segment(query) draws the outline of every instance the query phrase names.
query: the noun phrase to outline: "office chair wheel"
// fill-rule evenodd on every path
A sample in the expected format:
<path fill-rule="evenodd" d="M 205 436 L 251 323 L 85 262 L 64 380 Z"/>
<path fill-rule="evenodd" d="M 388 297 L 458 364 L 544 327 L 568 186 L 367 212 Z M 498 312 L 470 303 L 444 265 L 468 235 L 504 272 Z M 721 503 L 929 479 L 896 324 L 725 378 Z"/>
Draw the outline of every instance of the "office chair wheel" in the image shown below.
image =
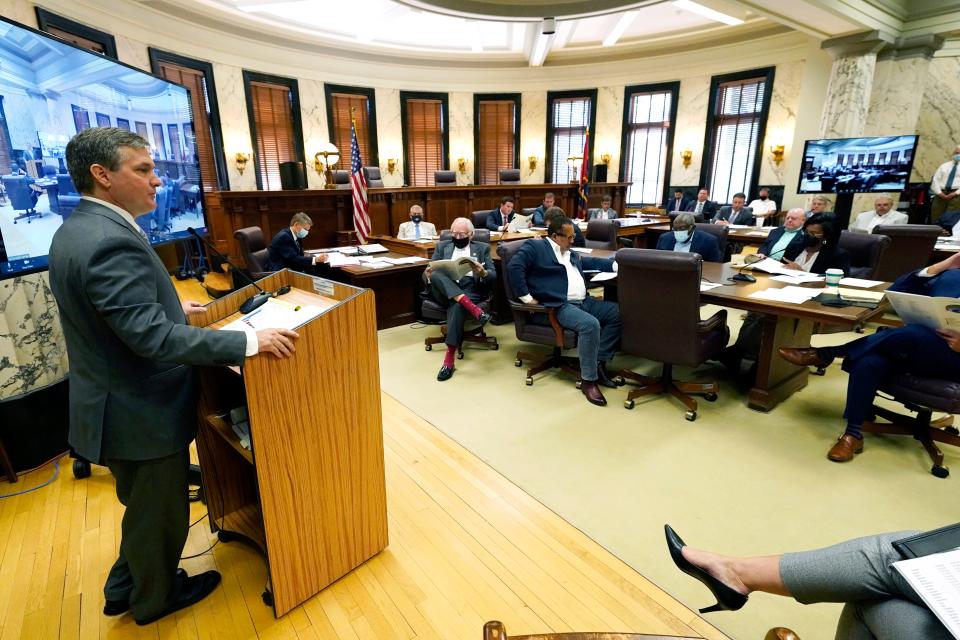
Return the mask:
<path fill-rule="evenodd" d="M 950 434 L 955 435 L 960 435 L 960 431 L 957 427 L 949 426 L 944 428 L 944 431 Z"/>
<path fill-rule="evenodd" d="M 432 351 L 432 345 L 430 344 L 428 344 L 424 346 L 425 350 L 426 351 Z"/>
<path fill-rule="evenodd" d="M 931 469 L 931 473 L 938 478 L 945 478 L 949 476 L 949 470 L 946 466 L 938 465 L 934 464 Z"/>
<path fill-rule="evenodd" d="M 706 401 L 711 402 L 715 402 L 718 398 L 718 394 L 716 393 L 708 393 L 703 396 Z"/>
<path fill-rule="evenodd" d="M 499 343 L 493 342 L 492 341 L 490 348 L 492 350 L 499 350 Z"/>
<path fill-rule="evenodd" d="M 240 535 L 233 532 L 222 529 L 219 529 L 217 532 L 218 541 L 225 543 L 231 543 L 229 542 L 239 541 L 243 539 Z"/>
<path fill-rule="evenodd" d="M 577 389 L 581 389 L 582 387 L 582 381 L 583 380 L 579 379 L 575 382 L 575 386 Z"/>
<path fill-rule="evenodd" d="M 274 599 L 273 595 L 271 591 L 265 589 L 261 595 L 262 600 L 265 605 L 269 607 L 274 607 Z"/>
<path fill-rule="evenodd" d="M 526 376 L 525 382 L 526 386 L 533 386 L 533 378 L 528 376 L 527 378 Z"/>
<path fill-rule="evenodd" d="M 523 361 L 519 358 L 514 361 L 515 368 L 516 367 L 522 367 L 523 363 Z"/>
<path fill-rule="evenodd" d="M 696 420 L 697 416 L 697 412 L 695 411 L 687 411 L 685 414 L 685 419 L 692 422 Z"/>
<path fill-rule="evenodd" d="M 635 406 L 635 401 L 631 399 L 632 400 L 625 400 L 623 404 L 624 408 L 628 410 L 632 410 Z"/>
<path fill-rule="evenodd" d="M 814 370 L 814 375 L 823 376 L 825 376 L 826 371 L 826 367 L 817 367 L 815 371 Z"/>
<path fill-rule="evenodd" d="M 626 384 L 626 380 L 621 376 L 616 376 L 611 380 L 618 386 L 623 386 Z"/>
<path fill-rule="evenodd" d="M 462 350 L 458 350 L 457 353 L 457 359 L 461 359 L 461 361 L 464 357 L 464 353 Z"/>
<path fill-rule="evenodd" d="M 72 470 L 73 474 L 76 479 L 83 479 L 89 477 L 91 474 L 91 465 L 87 460 L 76 459 L 73 461 Z"/>

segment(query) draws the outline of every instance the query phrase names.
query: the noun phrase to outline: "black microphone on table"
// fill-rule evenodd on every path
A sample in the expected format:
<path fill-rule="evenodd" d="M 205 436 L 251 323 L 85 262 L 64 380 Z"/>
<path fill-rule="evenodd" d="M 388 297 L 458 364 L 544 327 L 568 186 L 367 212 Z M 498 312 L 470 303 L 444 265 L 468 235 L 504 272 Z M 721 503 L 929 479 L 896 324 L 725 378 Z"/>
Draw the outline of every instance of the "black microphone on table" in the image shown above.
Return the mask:
<path fill-rule="evenodd" d="M 276 294 L 265 291 L 258 285 L 242 270 L 229 260 L 229 258 L 218 250 L 208 239 L 201 235 L 193 227 L 188 227 L 187 232 L 194 236 L 208 247 L 212 252 L 229 265 L 234 271 L 238 273 L 248 282 L 256 288 L 259 293 L 252 296 L 242 303 L 239 308 L 240 312 L 246 314 L 256 309 L 264 304 Z"/>

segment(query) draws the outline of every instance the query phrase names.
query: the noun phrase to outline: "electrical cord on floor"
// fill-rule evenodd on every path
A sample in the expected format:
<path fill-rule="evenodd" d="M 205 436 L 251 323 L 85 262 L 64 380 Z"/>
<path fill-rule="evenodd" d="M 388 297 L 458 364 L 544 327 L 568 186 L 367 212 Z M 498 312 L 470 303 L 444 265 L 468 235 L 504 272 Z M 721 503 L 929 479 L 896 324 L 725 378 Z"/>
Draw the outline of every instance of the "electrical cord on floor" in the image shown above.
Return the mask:
<path fill-rule="evenodd" d="M 179 559 L 182 560 L 193 559 L 211 552 L 214 547 L 221 541 L 217 538 L 212 545 L 202 552 L 188 556 L 182 557 Z"/>
<path fill-rule="evenodd" d="M 0 499 L 14 497 L 35 491 L 47 486 L 56 480 L 60 472 L 59 459 L 54 461 L 54 472 L 52 477 L 38 486 L 12 493 L 0 495 Z"/>

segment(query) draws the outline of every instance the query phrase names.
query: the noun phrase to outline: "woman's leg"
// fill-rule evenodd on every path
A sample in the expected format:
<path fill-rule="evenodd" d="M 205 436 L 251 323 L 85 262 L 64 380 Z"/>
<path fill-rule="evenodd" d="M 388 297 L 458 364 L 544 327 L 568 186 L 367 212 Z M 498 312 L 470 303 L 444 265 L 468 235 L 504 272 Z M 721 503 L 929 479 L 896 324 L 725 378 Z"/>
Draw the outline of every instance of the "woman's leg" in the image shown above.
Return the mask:
<path fill-rule="evenodd" d="M 891 599 L 859 602 L 846 604 L 839 620 L 835 636 L 836 640 L 899 640 L 907 638 L 914 638 L 928 640 L 950 640 L 951 636 L 935 615 L 925 607 L 903 599 Z"/>

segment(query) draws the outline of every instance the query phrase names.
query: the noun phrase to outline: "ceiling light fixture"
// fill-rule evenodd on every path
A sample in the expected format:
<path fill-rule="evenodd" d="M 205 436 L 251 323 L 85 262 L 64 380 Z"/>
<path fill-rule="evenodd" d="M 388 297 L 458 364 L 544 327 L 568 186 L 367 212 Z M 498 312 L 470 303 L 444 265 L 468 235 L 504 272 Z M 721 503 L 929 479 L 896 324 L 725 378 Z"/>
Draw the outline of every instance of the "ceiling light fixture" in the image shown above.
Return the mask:
<path fill-rule="evenodd" d="M 532 53 L 529 60 L 530 66 L 537 67 L 543 64 L 547 55 L 553 35 L 541 35 L 543 34 L 537 36 Z"/>
<path fill-rule="evenodd" d="M 704 6 L 690 0 L 674 0 L 672 4 L 680 8 L 718 22 L 732 26 L 743 24 L 743 20 L 731 16 Z"/>
<path fill-rule="evenodd" d="M 541 33 L 544 35 L 553 35 L 556 31 L 556 20 L 552 17 L 545 17 L 542 22 L 542 26 Z"/>
<path fill-rule="evenodd" d="M 601 44 L 605 47 L 609 47 L 615 45 L 629 26 L 630 26 L 638 14 L 636 11 L 627 11 L 622 14 L 615 25 L 608 34 Z"/>

